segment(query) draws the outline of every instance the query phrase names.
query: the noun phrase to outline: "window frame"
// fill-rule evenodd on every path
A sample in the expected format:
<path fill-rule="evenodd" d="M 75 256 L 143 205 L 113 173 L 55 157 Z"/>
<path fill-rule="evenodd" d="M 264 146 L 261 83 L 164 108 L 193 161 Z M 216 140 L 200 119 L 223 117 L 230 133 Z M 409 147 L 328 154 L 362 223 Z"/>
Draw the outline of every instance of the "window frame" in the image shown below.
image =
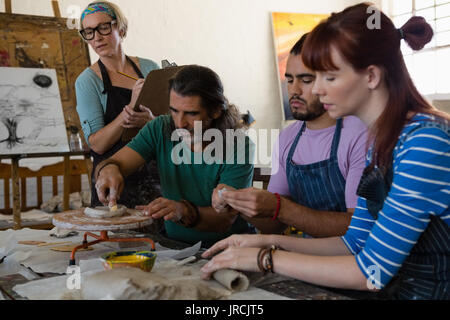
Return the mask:
<path fill-rule="evenodd" d="M 450 39 L 445 44 L 437 45 L 436 40 L 436 35 L 441 33 L 450 32 L 450 28 L 436 32 L 437 21 L 443 19 L 450 19 L 450 15 L 437 18 L 437 11 L 440 6 L 450 5 L 450 1 L 447 1 L 440 4 L 436 4 L 436 0 L 433 1 L 434 5 L 418 9 L 416 5 L 416 0 L 411 0 L 411 11 L 394 14 L 394 2 L 399 0 L 383 0 L 382 3 L 383 9 L 393 21 L 398 17 L 409 15 L 410 16 L 416 15 L 417 11 L 420 11 L 432 8 L 434 9 L 434 18 L 431 20 L 427 19 L 427 21 L 432 27 L 435 33 L 431 43 L 421 50 L 417 51 L 414 51 L 408 47 L 406 51 L 404 50 L 405 44 L 402 45 L 402 53 L 405 60 L 414 60 L 415 55 L 431 52 L 435 52 L 434 58 L 437 58 L 437 52 L 446 49 L 450 50 Z M 450 87 L 444 90 L 448 92 L 438 92 L 439 87 L 437 83 L 439 67 L 435 66 L 433 71 L 434 79 L 434 87 L 433 92 L 423 94 L 430 99 L 450 99 Z M 410 70 L 411 75 L 414 75 L 414 70 Z M 397 29 L 402 26 L 396 25 Z M 415 69 L 418 67 L 412 66 Z"/>

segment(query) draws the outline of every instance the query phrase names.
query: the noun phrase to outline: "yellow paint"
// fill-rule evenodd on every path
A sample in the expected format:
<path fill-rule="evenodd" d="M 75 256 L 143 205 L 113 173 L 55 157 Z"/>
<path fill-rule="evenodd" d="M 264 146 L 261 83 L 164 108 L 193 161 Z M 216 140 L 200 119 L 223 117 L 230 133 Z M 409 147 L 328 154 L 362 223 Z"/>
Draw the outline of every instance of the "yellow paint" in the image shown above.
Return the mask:
<path fill-rule="evenodd" d="M 143 260 L 147 260 L 151 258 L 141 255 L 129 255 L 127 256 L 120 256 L 108 258 L 107 261 L 113 263 L 133 263 L 140 262 Z"/>

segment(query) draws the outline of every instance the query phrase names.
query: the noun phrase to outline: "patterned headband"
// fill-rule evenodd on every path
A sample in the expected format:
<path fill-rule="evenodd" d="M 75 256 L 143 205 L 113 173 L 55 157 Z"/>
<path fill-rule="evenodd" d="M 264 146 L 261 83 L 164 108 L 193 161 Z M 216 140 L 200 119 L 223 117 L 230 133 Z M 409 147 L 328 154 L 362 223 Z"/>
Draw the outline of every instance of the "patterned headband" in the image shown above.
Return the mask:
<path fill-rule="evenodd" d="M 98 12 L 102 12 L 108 14 L 112 19 L 116 19 L 116 15 L 114 11 L 108 4 L 99 2 L 101 3 L 94 3 L 89 5 L 83 12 L 81 18 L 82 22 L 86 15 L 92 14 Z"/>

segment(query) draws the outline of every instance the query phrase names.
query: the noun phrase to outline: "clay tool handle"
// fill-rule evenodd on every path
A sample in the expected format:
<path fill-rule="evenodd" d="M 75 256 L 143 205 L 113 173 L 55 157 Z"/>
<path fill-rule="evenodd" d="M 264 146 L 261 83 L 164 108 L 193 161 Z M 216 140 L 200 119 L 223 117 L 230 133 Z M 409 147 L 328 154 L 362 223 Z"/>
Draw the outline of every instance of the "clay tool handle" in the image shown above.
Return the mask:
<path fill-rule="evenodd" d="M 43 243 L 38 245 L 38 247 L 48 246 L 50 245 L 54 245 L 65 244 L 72 243 L 72 241 L 65 241 L 63 242 L 57 242 Z"/>
<path fill-rule="evenodd" d="M 46 243 L 45 241 L 41 241 L 31 240 L 30 241 L 26 240 L 27 241 L 18 241 L 18 244 L 27 245 L 37 245 L 41 244 Z"/>
<path fill-rule="evenodd" d="M 181 266 L 193 261 L 197 259 L 196 258 L 195 256 L 191 256 L 189 257 L 188 257 L 176 263 L 178 264 L 175 265 L 180 266 Z"/>

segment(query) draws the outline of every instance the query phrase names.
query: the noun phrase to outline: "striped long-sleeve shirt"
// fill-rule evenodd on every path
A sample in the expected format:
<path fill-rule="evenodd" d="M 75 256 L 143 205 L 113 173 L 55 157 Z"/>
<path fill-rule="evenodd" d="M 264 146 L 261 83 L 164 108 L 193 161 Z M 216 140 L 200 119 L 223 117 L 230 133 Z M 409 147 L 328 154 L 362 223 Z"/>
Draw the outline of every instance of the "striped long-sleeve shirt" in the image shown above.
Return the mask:
<path fill-rule="evenodd" d="M 347 247 L 355 257 L 359 267 L 367 279 L 373 273 L 374 267 L 380 271 L 380 281 L 372 279 L 379 288 L 383 288 L 396 274 L 423 232 L 427 228 L 431 214 L 439 217 L 450 226 L 450 129 L 448 125 L 436 125 L 436 122 L 428 121 L 434 118 L 430 115 L 418 114 L 406 125 L 402 131 L 393 153 L 393 183 L 382 208 L 378 213 L 378 219 L 374 219 L 367 209 L 365 198 L 359 197 L 348 231 L 342 238 Z M 371 151 L 367 157 L 368 164 L 371 159 Z"/>

